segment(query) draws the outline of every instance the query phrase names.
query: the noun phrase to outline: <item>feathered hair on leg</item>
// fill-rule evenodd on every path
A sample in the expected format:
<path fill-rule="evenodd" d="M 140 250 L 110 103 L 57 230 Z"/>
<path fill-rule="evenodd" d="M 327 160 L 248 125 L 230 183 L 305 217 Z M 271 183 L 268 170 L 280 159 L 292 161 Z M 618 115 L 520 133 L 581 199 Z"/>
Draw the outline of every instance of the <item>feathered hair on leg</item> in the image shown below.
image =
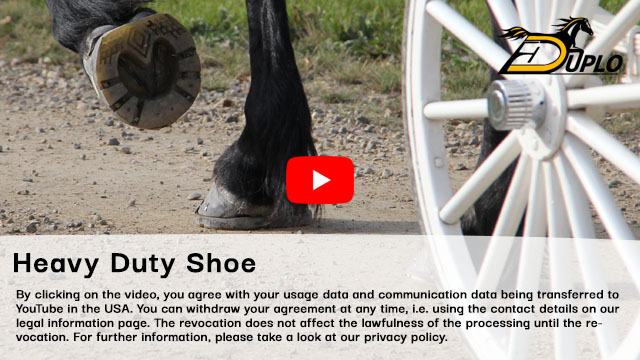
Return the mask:
<path fill-rule="evenodd" d="M 56 40 L 65 47 L 75 52 L 83 52 L 83 40 L 90 31 L 100 26 L 109 25 L 119 26 L 125 23 L 141 10 L 143 5 L 151 2 L 154 0 L 46 0 L 52 20 L 52 31 Z"/>

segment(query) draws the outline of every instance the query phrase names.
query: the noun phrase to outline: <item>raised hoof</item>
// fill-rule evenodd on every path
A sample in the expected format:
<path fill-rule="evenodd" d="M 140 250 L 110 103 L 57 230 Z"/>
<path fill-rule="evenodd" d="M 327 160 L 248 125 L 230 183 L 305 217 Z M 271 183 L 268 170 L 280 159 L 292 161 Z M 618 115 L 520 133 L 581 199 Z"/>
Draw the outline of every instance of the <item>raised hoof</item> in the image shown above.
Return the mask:
<path fill-rule="evenodd" d="M 180 118 L 191 106 L 199 93 L 201 81 L 200 75 L 201 67 L 193 39 L 186 28 L 170 15 L 164 14 L 156 14 L 121 26 L 103 34 L 85 56 L 84 61 L 85 68 L 100 99 L 124 122 L 135 127 L 150 129 L 161 128 L 170 125 Z"/>
<path fill-rule="evenodd" d="M 257 205 L 253 205 L 246 201 L 239 199 L 231 193 L 220 187 L 214 182 L 210 192 L 196 210 L 196 224 L 204 228 L 224 230 L 250 230 L 279 227 L 300 226 L 309 225 L 313 219 L 310 210 L 303 219 L 298 219 L 297 224 L 284 224 L 280 223 L 276 225 L 271 221 L 271 217 L 273 210 L 273 206 Z"/>

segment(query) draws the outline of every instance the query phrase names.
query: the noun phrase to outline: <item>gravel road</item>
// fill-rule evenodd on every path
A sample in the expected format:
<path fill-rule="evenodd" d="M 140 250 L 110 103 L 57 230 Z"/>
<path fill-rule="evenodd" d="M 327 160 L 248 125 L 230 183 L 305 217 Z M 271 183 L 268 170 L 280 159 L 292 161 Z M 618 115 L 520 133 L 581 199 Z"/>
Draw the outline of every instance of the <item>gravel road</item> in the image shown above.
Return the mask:
<path fill-rule="evenodd" d="M 196 227 L 193 214 L 196 207 L 209 190 L 214 163 L 225 148 L 240 135 L 244 123 L 243 106 L 249 82 L 235 82 L 225 92 L 203 91 L 187 115 L 171 127 L 155 131 L 145 131 L 122 124 L 100 105 L 82 70 L 70 64 L 64 67 L 41 64 L 22 64 L 0 61 L 0 147 L 0 180 L 2 195 L 0 199 L 0 234 L 74 234 L 187 233 L 215 232 Z M 349 105 L 329 106 L 312 97 L 311 104 L 318 150 L 321 154 L 349 156 L 356 166 L 356 195 L 350 204 L 325 207 L 322 221 L 302 230 L 311 233 L 373 233 L 414 234 L 420 232 L 411 191 L 406 152 L 399 114 L 385 114 L 399 118 L 394 128 L 376 126 L 360 111 Z M 329 86 L 321 79 L 308 86 Z M 401 101 L 381 95 L 384 101 Z M 301 229 L 285 229 L 284 232 L 296 232 Z"/>
<path fill-rule="evenodd" d="M 0 58 L 0 192 L 0 234 L 66 234 L 207 233 L 216 231 L 201 229 L 195 225 L 193 211 L 208 191 L 215 162 L 226 146 L 239 136 L 244 124 L 243 106 L 249 83 L 245 81 L 233 82 L 226 91 L 203 91 L 188 114 L 171 127 L 154 131 L 145 131 L 122 124 L 111 113 L 100 106 L 87 78 L 77 65 L 22 64 L 18 61 L 5 61 Z M 386 104 L 401 102 L 400 96 L 371 93 L 363 94 L 365 102 L 375 106 L 362 110 L 355 101 L 328 105 L 316 89 L 340 90 L 338 85 L 320 77 L 304 81 L 310 100 L 316 145 L 320 154 L 349 156 L 356 166 L 355 197 L 350 204 L 325 206 L 322 220 L 301 230 L 306 233 L 358 233 L 415 234 L 420 232 L 408 169 L 407 148 L 399 114 Z M 481 124 L 450 122 L 446 124 L 448 161 L 455 189 L 471 174 L 476 162 L 481 138 Z M 640 238 L 640 192 L 638 186 L 594 153 L 611 190 L 635 232 Z M 636 133 L 625 133 L 620 137 L 628 147 L 640 154 L 640 136 Z M 595 218 L 598 236 L 605 236 L 603 228 Z M 297 232 L 302 229 L 284 229 L 279 232 Z M 214 69 L 205 76 L 216 76 Z"/>

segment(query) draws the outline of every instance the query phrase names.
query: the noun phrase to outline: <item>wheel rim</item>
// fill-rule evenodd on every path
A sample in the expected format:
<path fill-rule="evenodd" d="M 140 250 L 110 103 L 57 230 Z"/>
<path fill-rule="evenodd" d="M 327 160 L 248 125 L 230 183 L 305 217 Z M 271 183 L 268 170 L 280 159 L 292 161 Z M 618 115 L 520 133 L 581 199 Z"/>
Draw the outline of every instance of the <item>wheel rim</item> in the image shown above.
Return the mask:
<path fill-rule="evenodd" d="M 454 289 L 495 289 L 505 268 L 512 241 L 507 237 L 515 236 L 521 218 L 525 217 L 522 252 L 530 255 L 520 259 L 517 287 L 529 288 L 537 286 L 535 274 L 539 275 L 545 253 L 549 252 L 549 266 L 553 289 L 570 288 L 571 279 L 562 275 L 567 269 L 562 260 L 573 249 L 563 243 L 525 240 L 534 237 L 594 239 L 595 231 L 589 207 L 590 202 L 601 220 L 634 283 L 636 290 L 640 290 L 640 254 L 635 243 L 626 241 L 634 236 L 591 156 L 589 146 L 628 176 L 636 185 L 640 184 L 640 159 L 593 120 L 595 115 L 627 108 L 640 109 L 640 88 L 639 84 L 589 85 L 590 76 L 547 75 L 536 78 L 553 104 L 548 106 L 544 127 L 513 129 L 510 134 L 455 194 L 452 190 L 446 156 L 442 120 L 453 119 L 486 118 L 489 114 L 486 99 L 442 101 L 440 71 L 442 28 L 446 28 L 497 72 L 511 55 L 441 0 L 408 0 L 405 29 L 405 125 L 408 135 L 416 197 L 425 231 L 432 235 L 454 235 L 445 241 L 431 241 L 435 265 L 441 285 Z M 541 32 L 549 32 L 554 19 L 570 16 L 605 18 L 608 22 L 594 24 L 598 29 L 596 37 L 584 47 L 587 54 L 608 54 L 635 31 L 632 26 L 640 19 L 640 1 L 630 0 L 615 16 L 609 15 L 594 1 L 584 0 L 570 1 L 548 0 L 524 1 L 486 0 L 501 28 L 505 29 L 518 25 Z M 517 159 L 518 163 L 493 235 L 478 271 L 461 232 L 459 219 L 506 168 Z M 602 356 L 624 358 L 638 355 L 640 344 L 631 340 L 640 336 L 640 315 L 626 338 L 616 338 L 611 327 L 597 333 Z M 511 334 L 510 351 L 490 333 L 479 331 L 466 338 L 478 356 L 507 356 L 526 343 L 523 334 Z M 607 285 L 598 271 L 600 264 L 594 241 L 581 241 L 574 244 L 587 290 Z M 575 348 L 557 345 L 556 357 L 575 357 Z M 530 82 L 533 76 L 508 75 L 507 80 L 526 79 Z M 586 38 L 577 38 L 578 45 L 583 46 Z M 571 334 L 563 334 L 563 339 L 570 339 Z"/>

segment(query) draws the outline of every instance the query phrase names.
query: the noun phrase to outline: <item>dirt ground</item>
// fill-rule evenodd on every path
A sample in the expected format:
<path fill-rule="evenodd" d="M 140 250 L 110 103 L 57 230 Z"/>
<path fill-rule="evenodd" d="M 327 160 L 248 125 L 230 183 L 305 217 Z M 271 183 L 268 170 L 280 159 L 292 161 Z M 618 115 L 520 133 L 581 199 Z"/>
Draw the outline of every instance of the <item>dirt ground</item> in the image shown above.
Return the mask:
<path fill-rule="evenodd" d="M 239 136 L 244 123 L 243 108 L 249 82 L 234 83 L 226 92 L 203 91 L 186 117 L 169 128 L 153 131 L 143 131 L 120 123 L 111 113 L 100 106 L 87 78 L 78 68 L 28 64 L 12 66 L 6 63 L 0 67 L 0 191 L 0 234 L 67 234 L 206 233 L 216 231 L 201 229 L 195 225 L 194 212 L 200 201 L 188 199 L 200 194 L 203 199 L 209 190 L 214 162 L 226 147 Z M 420 232 L 412 196 L 403 135 L 400 121 L 395 129 L 376 126 L 357 110 L 324 105 L 312 98 L 311 103 L 314 120 L 314 134 L 320 154 L 349 156 L 356 166 L 355 197 L 349 204 L 325 207 L 322 221 L 302 229 L 306 233 L 358 233 L 415 234 Z M 296 232 L 301 229 L 286 229 L 282 232 Z"/>
<path fill-rule="evenodd" d="M 235 82 L 225 91 L 203 91 L 185 117 L 171 127 L 155 131 L 145 131 L 122 124 L 100 104 L 81 69 L 70 65 L 64 67 L 41 64 L 13 64 L 0 58 L 0 234 L 96 234 L 215 233 L 195 226 L 194 212 L 200 201 L 208 192 L 215 161 L 226 147 L 239 136 L 244 123 L 243 108 L 249 82 Z M 330 91 L 338 86 L 320 78 L 306 81 L 314 123 L 314 135 L 319 154 L 349 156 L 356 166 L 355 197 L 349 204 L 325 206 L 322 220 L 302 229 L 284 229 L 277 232 L 415 234 L 420 232 L 408 169 L 408 155 L 399 114 L 385 104 L 401 102 L 400 96 L 365 94 L 367 102 L 376 106 L 363 110 L 353 103 L 327 104 L 316 90 Z M 458 187 L 471 174 L 476 162 L 481 136 L 480 123 L 448 123 L 448 158 L 454 187 Z M 612 191 L 637 237 L 640 237 L 640 188 L 594 153 Z M 640 135 L 624 133 L 623 143 L 640 153 Z M 384 117 L 389 126 L 379 126 L 370 117 Z M 594 218 L 599 238 L 606 235 L 598 220 Z M 384 115 L 372 114 L 370 109 L 379 109 Z"/>

